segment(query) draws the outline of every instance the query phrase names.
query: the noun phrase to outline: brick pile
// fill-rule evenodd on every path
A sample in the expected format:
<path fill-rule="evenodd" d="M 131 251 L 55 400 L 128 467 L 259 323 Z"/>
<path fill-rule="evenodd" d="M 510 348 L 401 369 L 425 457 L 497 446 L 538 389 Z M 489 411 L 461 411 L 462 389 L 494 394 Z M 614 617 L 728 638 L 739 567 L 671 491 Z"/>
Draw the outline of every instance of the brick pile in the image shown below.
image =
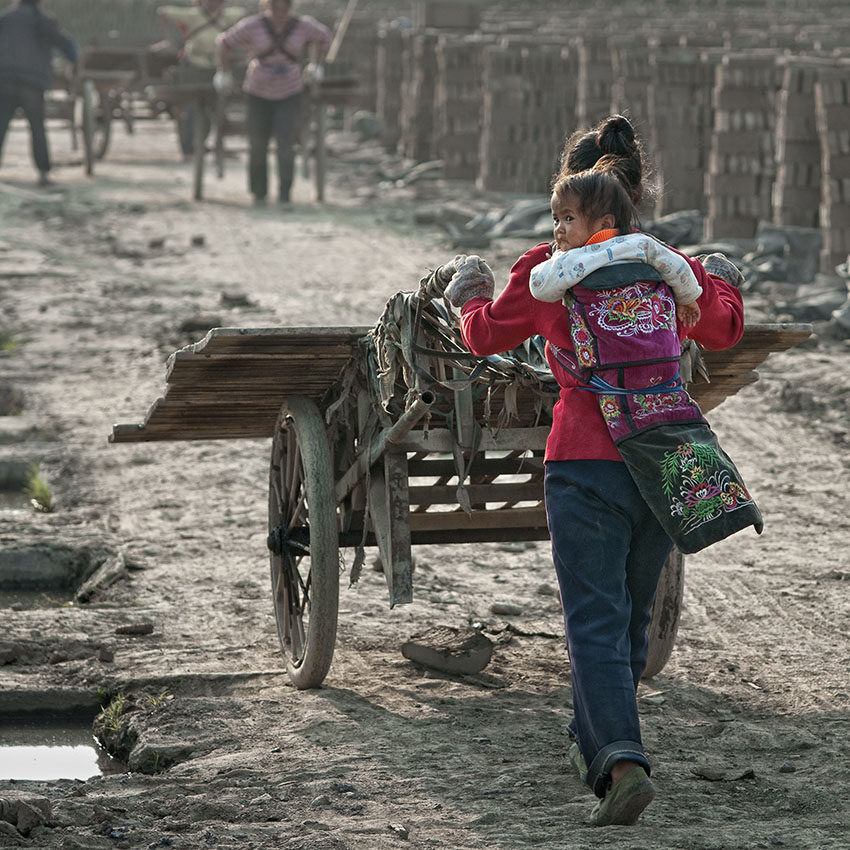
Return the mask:
<path fill-rule="evenodd" d="M 611 113 L 611 96 L 614 79 L 614 69 L 607 36 L 593 32 L 586 32 L 577 39 L 578 59 L 578 87 L 576 109 L 577 126 L 593 126 Z"/>
<path fill-rule="evenodd" d="M 381 22 L 378 28 L 376 54 L 376 114 L 381 119 L 382 133 L 382 142 L 387 152 L 395 153 L 400 145 L 401 129 L 402 79 L 404 75 L 405 41 L 404 33 L 409 31 L 400 28 L 396 22 Z"/>
<path fill-rule="evenodd" d="M 578 126 L 575 113 L 578 58 L 576 51 L 559 43 L 545 44 L 538 41 L 533 45 L 507 39 L 501 45 L 484 48 L 484 98 L 478 186 L 482 189 L 511 192 L 544 192 L 557 166 L 566 131 Z"/>
<path fill-rule="evenodd" d="M 706 235 L 709 239 L 728 237 L 749 238 L 754 237 L 759 220 L 772 221 L 772 188 L 775 175 L 774 140 L 777 93 L 781 85 L 780 69 L 776 52 L 752 50 L 725 54 L 715 69 L 715 85 L 713 90 L 714 124 L 706 180 L 707 213 L 705 225 Z"/>
<path fill-rule="evenodd" d="M 401 149 L 405 156 L 418 161 L 434 160 L 434 109 L 437 71 L 436 48 L 440 33 L 438 29 L 412 30 L 410 36 L 405 39 L 405 55 L 403 67 L 401 112 L 400 117 Z"/>
<path fill-rule="evenodd" d="M 443 174 L 444 178 L 475 181 L 479 173 L 484 86 L 484 48 L 493 44 L 494 38 L 478 34 L 468 36 L 442 35 L 436 44 L 437 76 L 435 99 L 434 149 L 436 157 L 443 161 Z"/>
<path fill-rule="evenodd" d="M 780 63 L 784 68 L 777 111 L 776 146 L 776 177 L 773 189 L 773 222 L 778 225 L 806 227 L 818 227 L 821 195 L 821 152 L 815 113 L 815 85 L 818 75 L 818 69 L 826 60 L 796 56 L 781 58 Z"/>
<path fill-rule="evenodd" d="M 824 240 L 821 258 L 821 269 L 830 273 L 838 265 L 845 262 L 850 254 L 850 60 L 838 60 L 833 66 L 820 69 L 815 86 L 816 119 L 821 148 L 822 184 L 822 198 L 820 212 L 820 224 Z"/>
<path fill-rule="evenodd" d="M 376 21 L 369 15 L 355 15 L 349 23 L 335 60 L 342 69 L 358 78 L 358 108 L 376 112 L 377 94 L 377 69 L 376 56 L 378 48 L 379 31 Z"/>
<path fill-rule="evenodd" d="M 662 188 L 654 210 L 657 216 L 677 210 L 705 208 L 704 176 L 707 169 L 712 131 L 711 85 L 714 77 L 714 63 L 708 53 L 686 48 L 669 48 L 654 51 L 651 58 L 652 82 L 649 92 L 649 121 L 648 148 L 654 159 L 657 180 Z"/>

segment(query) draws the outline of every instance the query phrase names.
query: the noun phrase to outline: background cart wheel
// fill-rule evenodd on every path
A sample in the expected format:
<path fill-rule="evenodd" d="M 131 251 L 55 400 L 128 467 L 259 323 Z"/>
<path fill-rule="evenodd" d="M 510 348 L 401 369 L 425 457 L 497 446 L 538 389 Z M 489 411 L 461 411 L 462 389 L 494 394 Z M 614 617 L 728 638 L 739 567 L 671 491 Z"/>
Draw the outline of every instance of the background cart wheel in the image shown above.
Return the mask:
<path fill-rule="evenodd" d="M 86 175 L 92 175 L 94 168 L 94 163 L 105 156 L 109 143 L 111 128 L 111 103 L 109 97 L 101 94 L 92 80 L 84 80 L 82 86 L 82 124 L 83 132 Z"/>
<path fill-rule="evenodd" d="M 664 565 L 658 584 L 649 630 L 649 647 L 647 664 L 643 677 L 648 678 L 660 672 L 670 658 L 677 634 L 682 604 L 684 584 L 684 555 L 674 548 Z"/>
<path fill-rule="evenodd" d="M 339 562 L 336 505 L 330 452 L 323 420 L 315 404 L 306 397 L 294 395 L 283 405 L 274 434 L 270 470 L 269 507 L 269 548 L 273 599 L 278 632 L 291 680 L 299 690 L 321 685 L 331 663 L 335 642 L 338 610 Z"/>

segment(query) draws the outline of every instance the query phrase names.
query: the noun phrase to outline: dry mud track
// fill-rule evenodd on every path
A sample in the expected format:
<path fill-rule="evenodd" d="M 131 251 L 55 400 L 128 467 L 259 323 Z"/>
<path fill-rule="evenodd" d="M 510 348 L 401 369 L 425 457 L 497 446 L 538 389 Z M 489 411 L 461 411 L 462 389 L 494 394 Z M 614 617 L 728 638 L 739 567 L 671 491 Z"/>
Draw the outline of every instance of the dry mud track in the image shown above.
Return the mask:
<path fill-rule="evenodd" d="M 137 422 L 164 387 L 164 359 L 176 347 L 197 337 L 183 323 L 246 327 L 372 324 L 386 299 L 453 254 L 438 234 L 409 225 L 413 199 L 359 201 L 337 162 L 327 208 L 310 205 L 307 184 L 296 185 L 294 212 L 254 211 L 246 206 L 241 169 L 231 169 L 204 204 L 190 205 L 188 169 L 174 163 L 171 129 L 154 125 L 120 140 L 92 182 L 62 168 L 60 191 L 32 197 L 28 167 L 3 171 L 11 190 L 0 195 L 0 320 L 22 343 L 0 360 L 3 379 L 24 390 L 26 405 L 2 457 L 39 457 L 55 494 L 55 512 L 0 519 L 2 543 L 25 538 L 121 551 L 129 568 L 124 578 L 84 605 L 3 611 L 1 682 L 3 707 L 96 703 L 120 692 L 134 700 L 127 735 L 134 772 L 80 782 L 1 782 L 0 799 L 22 794 L 52 802 L 50 818 L 25 836 L 0 822 L 0 846 L 40 848 L 211 847 L 380 850 L 388 847 L 493 848 L 618 846 L 638 849 L 845 848 L 850 844 L 850 686 L 848 462 L 850 395 L 846 344 L 827 340 L 770 358 L 758 383 L 713 411 L 712 423 L 760 501 L 767 523 L 762 537 L 746 532 L 687 560 L 685 606 L 677 647 L 667 668 L 641 690 L 640 707 L 659 796 L 636 827 L 593 830 L 586 822 L 594 799 L 570 772 L 565 751 L 571 687 L 547 545 L 433 546 L 418 549 L 413 604 L 389 611 L 383 577 L 367 569 L 354 589 L 342 572 L 340 628 L 334 662 L 323 689 L 298 692 L 287 681 L 273 621 L 265 542 L 269 441 L 107 445 L 112 422 Z M 485 674 L 466 679 L 424 671 L 400 656 L 402 641 L 434 624 L 459 626 L 482 622 L 497 647 Z M 527 246 L 509 242 L 487 253 L 503 282 L 511 260 Z M 494 600 L 516 603 L 524 613 L 506 619 L 489 613 Z M 803 409 L 786 409 L 797 384 L 813 393 Z M 22 134 L 14 136 L 5 161 L 25 163 Z M 119 626 L 152 622 L 151 635 L 117 635 Z"/>

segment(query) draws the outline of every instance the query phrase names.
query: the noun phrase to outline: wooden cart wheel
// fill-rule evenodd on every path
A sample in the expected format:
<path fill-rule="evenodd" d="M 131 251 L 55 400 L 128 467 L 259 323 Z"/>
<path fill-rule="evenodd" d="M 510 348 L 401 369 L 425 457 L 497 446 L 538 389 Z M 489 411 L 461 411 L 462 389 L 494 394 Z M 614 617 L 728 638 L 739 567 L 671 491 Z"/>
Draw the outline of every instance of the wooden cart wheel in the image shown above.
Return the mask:
<path fill-rule="evenodd" d="M 684 555 L 674 548 L 664 565 L 659 581 L 648 631 L 649 637 L 648 661 L 642 678 L 652 677 L 661 671 L 669 659 L 675 643 L 680 618 L 684 585 Z"/>
<path fill-rule="evenodd" d="M 108 97 L 102 96 L 92 80 L 84 80 L 82 86 L 82 122 L 86 175 L 92 175 L 95 161 L 103 159 L 106 153 L 109 143 L 111 128 L 111 105 Z"/>
<path fill-rule="evenodd" d="M 304 396 L 293 396 L 283 404 L 273 439 L 270 472 L 269 505 L 269 546 L 273 601 L 279 637 L 291 680 L 300 689 L 318 687 L 326 676 L 333 657 L 338 613 L 339 565 L 337 518 L 330 450 L 323 420 L 316 405 Z"/>

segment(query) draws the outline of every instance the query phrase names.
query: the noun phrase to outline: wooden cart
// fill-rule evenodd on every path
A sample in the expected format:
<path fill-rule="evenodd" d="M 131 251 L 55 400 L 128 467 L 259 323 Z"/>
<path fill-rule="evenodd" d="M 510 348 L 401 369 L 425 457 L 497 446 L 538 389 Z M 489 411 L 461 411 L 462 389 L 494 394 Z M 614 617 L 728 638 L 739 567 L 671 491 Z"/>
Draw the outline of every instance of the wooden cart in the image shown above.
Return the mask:
<path fill-rule="evenodd" d="M 148 96 L 145 90 L 178 62 L 177 52 L 153 50 L 149 47 L 89 46 L 81 51 L 75 86 L 77 97 L 81 101 L 82 124 L 84 147 L 84 166 L 87 175 L 93 175 L 95 162 L 104 158 L 109 147 L 113 120 L 123 120 L 129 132 L 133 132 L 135 121 L 141 118 L 154 118 L 166 111 L 166 105 Z"/>
<path fill-rule="evenodd" d="M 532 340 L 511 354 L 477 359 L 463 347 L 449 308 L 432 295 L 443 271 L 439 269 L 421 282 L 419 292 L 394 296 L 376 327 L 212 329 L 202 341 L 175 352 L 168 360 L 166 394 L 154 403 L 142 424 L 114 426 L 111 442 L 271 437 L 268 533 L 272 588 L 279 637 L 291 679 L 298 688 L 316 687 L 323 681 L 332 660 L 337 624 L 340 547 L 356 547 L 350 581 L 357 581 L 365 546 L 378 546 L 392 606 L 412 601 L 411 547 L 418 544 L 540 540 L 548 538 L 543 496 L 543 456 L 557 387 L 544 361 L 542 340 Z M 711 383 L 694 380 L 689 389 L 706 412 L 759 377 L 754 370 L 771 352 L 790 348 L 811 334 L 810 325 L 768 324 L 748 326 L 739 345 L 726 351 L 702 352 Z M 664 568 L 652 616 L 647 677 L 660 671 L 670 656 L 678 625 L 684 577 L 683 555 L 674 551 Z M 693 366 L 696 346 L 688 351 Z"/>
<path fill-rule="evenodd" d="M 230 137 L 245 137 L 247 133 L 244 98 L 240 92 L 225 96 L 216 93 L 211 82 L 177 83 L 160 82 L 148 86 L 145 91 L 150 100 L 162 103 L 177 110 L 193 104 L 197 116 L 206 112 L 213 116 L 212 127 L 216 175 L 220 179 L 224 176 L 225 154 L 225 138 Z M 308 129 L 301 143 L 303 158 L 314 157 L 316 198 L 321 203 L 324 199 L 326 172 L 326 119 L 328 106 L 343 106 L 358 102 L 359 96 L 357 79 L 349 75 L 337 74 L 307 86 L 300 120 Z M 196 119 L 193 161 L 193 200 L 201 200 L 204 195 L 206 140 L 206 123 Z"/>

